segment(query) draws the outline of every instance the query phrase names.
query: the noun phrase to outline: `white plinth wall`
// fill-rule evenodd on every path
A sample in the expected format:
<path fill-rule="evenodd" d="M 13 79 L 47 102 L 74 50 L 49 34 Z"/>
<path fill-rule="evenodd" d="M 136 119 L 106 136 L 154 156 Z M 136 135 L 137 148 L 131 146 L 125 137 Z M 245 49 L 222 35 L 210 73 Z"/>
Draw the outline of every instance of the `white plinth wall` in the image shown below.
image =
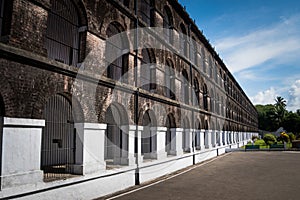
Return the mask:
<path fill-rule="evenodd" d="M 253 135 L 257 135 L 257 133 L 247 132 L 240 132 L 217 130 L 198 130 L 177 128 L 155 127 L 151 127 L 151 152 L 147 155 L 147 159 L 143 158 L 141 150 L 143 126 L 122 126 L 123 133 L 122 148 L 116 156 L 115 166 L 108 166 L 104 156 L 105 152 L 105 141 L 107 126 L 106 124 L 89 123 L 80 123 L 74 124 L 76 131 L 76 143 L 75 164 L 70 167 L 74 168 L 75 177 L 62 180 L 48 182 L 44 182 L 44 173 L 41 169 L 41 151 L 42 131 L 45 124 L 45 120 L 6 118 L 3 119 L 3 126 L 1 138 L 1 169 L 0 174 L 1 181 L 0 198 L 13 198 L 17 196 L 26 199 L 47 199 L 49 196 L 57 198 L 70 198 L 90 199 L 95 198 L 133 186 L 137 181 L 141 183 L 147 181 L 151 180 L 191 165 L 195 163 L 201 162 L 224 153 L 226 148 L 231 148 L 237 144 L 241 146 L 251 139 Z M 167 143 L 166 139 L 169 132 L 171 136 L 169 147 L 166 147 Z M 66 188 L 64 184 L 70 184 Z"/>

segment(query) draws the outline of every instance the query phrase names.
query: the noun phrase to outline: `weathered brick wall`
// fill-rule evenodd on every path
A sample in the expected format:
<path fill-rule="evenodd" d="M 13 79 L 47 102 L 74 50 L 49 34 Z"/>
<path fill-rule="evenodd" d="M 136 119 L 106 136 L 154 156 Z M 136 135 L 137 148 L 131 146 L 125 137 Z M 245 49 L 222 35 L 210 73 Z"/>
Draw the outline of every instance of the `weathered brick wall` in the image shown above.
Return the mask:
<path fill-rule="evenodd" d="M 37 118 L 43 118 L 43 111 L 45 103 L 50 97 L 59 93 L 68 96 L 72 94 L 81 104 L 85 121 L 105 123 L 105 112 L 113 100 L 123 106 L 127 112 L 130 124 L 134 124 L 134 101 L 132 93 L 134 84 L 134 59 L 135 53 L 132 49 L 129 58 L 129 77 L 126 91 L 122 91 L 112 88 L 114 84 L 121 84 L 105 78 L 106 66 L 103 62 L 105 49 L 106 29 L 110 23 L 116 22 L 126 30 L 134 29 L 133 0 L 128 8 L 119 10 L 115 5 L 104 0 L 83 0 L 85 1 L 75 0 L 76 5 L 81 9 L 85 7 L 85 11 L 79 13 L 83 21 L 87 18 L 87 32 L 82 41 L 81 48 L 86 47 L 86 51 L 80 56 L 85 56 L 85 71 L 91 73 L 86 76 L 91 76 L 93 80 L 84 81 L 81 86 L 73 85 L 78 68 L 71 66 L 65 66 L 50 60 L 43 61 L 49 68 L 44 68 L 27 64 L 27 58 L 15 60 L 10 56 L 0 56 L 1 77 L 0 90 L 5 105 L 6 115 L 12 117 Z M 242 108 L 244 105 L 233 99 L 229 93 L 225 91 L 224 84 L 217 85 L 212 78 L 193 68 L 190 75 L 190 64 L 181 58 L 167 51 L 154 50 L 155 59 L 157 64 L 157 70 L 156 74 L 157 82 L 156 94 L 163 95 L 153 98 L 139 98 L 139 113 L 141 118 L 147 109 L 155 110 L 160 107 L 165 109 L 165 113 L 159 113 L 158 126 L 165 126 L 165 118 L 168 113 L 173 113 L 177 126 L 181 126 L 182 118 L 188 115 L 190 119 L 192 114 L 191 109 L 196 109 L 193 118 L 198 120 L 203 128 L 206 122 L 211 124 L 221 123 L 228 127 L 237 127 L 239 122 L 232 120 L 221 122 L 226 115 L 228 109 Z M 37 55 L 46 57 L 47 53 L 44 46 L 47 23 L 48 11 L 50 7 L 50 0 L 14 0 L 11 34 L 8 45 L 28 51 Z M 174 29 L 179 30 L 182 23 L 187 30 L 190 22 L 186 13 L 178 12 L 177 2 L 164 0 L 156 2 L 154 13 L 154 26 L 163 27 L 163 8 L 168 5 L 173 16 Z M 191 106 L 192 101 L 190 97 L 190 109 L 178 106 L 182 100 L 181 73 L 185 68 L 192 82 L 195 76 L 198 80 L 200 88 L 200 105 Z M 202 86 L 205 82 L 209 91 L 214 90 L 215 96 L 224 97 L 224 117 L 203 110 L 203 93 Z M 176 79 L 176 94 L 177 106 L 171 105 L 173 101 L 165 98 L 164 81 L 164 67 L 168 58 L 174 64 Z M 199 33 L 192 31 L 191 35 L 199 42 L 198 51 L 201 52 L 201 48 L 205 49 L 206 65 L 208 65 L 208 57 L 213 57 L 208 42 L 199 37 Z M 143 48 L 156 42 L 155 36 L 145 35 L 143 39 Z M 204 56 L 199 54 L 197 62 L 202 70 Z M 138 51 L 139 63 L 141 59 L 141 50 Z M 207 102 L 210 109 L 210 95 Z M 180 36 L 174 34 L 175 41 Z M 248 111 L 244 109 L 244 119 Z M 175 42 L 174 47 L 178 48 L 179 44 Z M 209 65 L 206 71 L 209 75 Z M 160 101 L 153 100 L 161 97 Z M 256 126 L 247 122 L 249 126 Z M 228 69 L 223 69 L 225 74 Z M 52 64 L 54 70 L 50 69 Z M 147 95 L 154 95 L 146 92 Z M 131 49 L 133 45 L 130 41 Z M 90 96 L 85 94 L 95 94 Z M 229 111 L 232 116 L 233 111 Z"/>

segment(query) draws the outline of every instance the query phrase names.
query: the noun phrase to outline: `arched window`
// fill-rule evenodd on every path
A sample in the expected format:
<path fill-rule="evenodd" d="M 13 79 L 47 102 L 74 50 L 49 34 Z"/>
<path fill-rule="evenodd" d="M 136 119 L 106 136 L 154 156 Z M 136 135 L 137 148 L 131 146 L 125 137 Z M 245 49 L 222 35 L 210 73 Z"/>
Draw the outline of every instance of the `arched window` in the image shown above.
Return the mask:
<path fill-rule="evenodd" d="M 200 92 L 199 83 L 196 77 L 194 80 L 194 88 L 195 98 L 194 103 L 195 107 L 196 105 L 200 105 Z"/>
<path fill-rule="evenodd" d="M 146 25 L 150 27 L 151 26 L 153 26 L 152 7 L 153 9 L 153 0 L 140 0 L 139 3 L 139 8 L 138 12 L 141 18 L 146 24 Z"/>
<path fill-rule="evenodd" d="M 215 107 L 217 115 L 218 114 L 220 114 L 220 104 L 219 106 L 220 102 L 219 94 L 216 94 Z"/>
<path fill-rule="evenodd" d="M 173 26 L 173 19 L 170 9 L 167 7 L 164 8 L 163 18 L 163 22 L 164 34 L 166 41 L 172 44 L 173 42 L 173 36 L 172 32 Z"/>
<path fill-rule="evenodd" d="M 143 49 L 142 52 L 142 60 L 141 64 L 142 66 L 140 69 L 140 86 L 144 89 L 148 91 L 157 89 L 156 88 L 156 68 L 154 62 L 155 64 L 154 58 L 152 53 L 152 57 L 150 57 L 150 52 L 153 52 L 148 49 Z"/>
<path fill-rule="evenodd" d="M 12 17 L 13 1 L 11 0 L 0 0 L 0 36 L 6 36 L 10 34 L 11 22 Z"/>
<path fill-rule="evenodd" d="M 192 46 L 192 50 L 191 54 L 192 52 L 191 58 L 191 62 L 193 62 L 195 66 L 196 64 L 196 67 L 198 63 L 198 59 L 197 56 L 198 58 L 198 53 L 197 42 L 195 38 L 193 36 L 192 41 L 193 39 L 192 44 L 193 44 Z"/>
<path fill-rule="evenodd" d="M 205 51 L 203 46 L 201 49 L 201 54 L 202 62 L 203 72 L 206 73 L 207 71 L 206 60 L 206 56 Z"/>
<path fill-rule="evenodd" d="M 175 85 L 175 72 L 174 67 L 171 61 L 168 60 L 166 64 L 165 71 L 165 84 L 166 92 L 165 90 L 166 96 L 167 97 L 175 100 L 175 94 L 176 90 Z"/>
<path fill-rule="evenodd" d="M 110 40 L 110 39 L 107 40 L 105 52 L 106 60 L 107 63 L 108 61 L 107 73 L 107 77 L 116 80 L 121 81 L 127 83 L 127 76 L 125 76 L 128 70 L 128 53 L 124 54 L 123 55 L 123 51 L 126 47 L 127 38 L 124 38 L 122 34 L 118 34 L 123 31 L 122 30 L 120 25 L 115 23 L 111 23 L 108 27 L 106 31 L 106 34 L 108 38 L 114 36 L 114 39 Z"/>
<path fill-rule="evenodd" d="M 208 110 L 208 92 L 206 84 L 204 84 L 203 87 L 203 105 L 205 110 Z"/>
<path fill-rule="evenodd" d="M 180 28 L 182 33 L 180 39 L 180 49 L 183 54 L 183 55 L 187 57 L 188 53 L 188 45 L 187 36 L 187 32 L 185 27 L 182 23 L 180 26 Z"/>
<path fill-rule="evenodd" d="M 186 70 L 183 70 L 182 73 L 182 91 L 183 99 L 184 103 L 189 104 L 189 78 Z"/>
<path fill-rule="evenodd" d="M 82 61 L 80 57 L 80 50 L 84 53 L 84 49 L 80 49 L 80 46 L 81 40 L 86 32 L 86 31 L 82 24 L 79 14 L 78 9 L 72 0 L 51 0 L 51 9 L 48 14 L 47 27 L 45 47 L 47 50 L 48 57 L 55 60 L 66 64 L 75 66 Z"/>

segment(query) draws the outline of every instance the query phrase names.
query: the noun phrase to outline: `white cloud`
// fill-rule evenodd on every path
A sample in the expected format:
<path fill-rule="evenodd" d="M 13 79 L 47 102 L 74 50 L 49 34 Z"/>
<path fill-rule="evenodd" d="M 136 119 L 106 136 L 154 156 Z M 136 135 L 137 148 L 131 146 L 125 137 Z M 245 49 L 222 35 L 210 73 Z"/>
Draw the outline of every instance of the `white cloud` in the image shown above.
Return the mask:
<path fill-rule="evenodd" d="M 300 79 L 296 81 L 294 81 L 296 82 L 292 85 L 290 90 L 289 91 L 288 109 L 288 110 L 297 111 L 295 110 L 300 109 Z"/>
<path fill-rule="evenodd" d="M 274 89 L 273 87 L 265 91 L 261 91 L 257 93 L 254 97 L 250 97 L 251 100 L 254 105 L 260 104 L 263 105 L 269 104 L 273 104 L 275 103 L 274 100 L 276 97 L 276 96 L 280 96 L 276 93 L 275 87 Z"/>
<path fill-rule="evenodd" d="M 216 48 L 219 53 L 224 57 L 224 61 L 232 72 L 236 72 L 259 65 L 267 61 L 272 60 L 276 63 L 282 63 L 282 60 L 290 59 L 290 55 L 300 55 L 300 45 L 299 47 L 300 39 L 300 16 L 294 16 L 279 23 L 273 26 L 253 31 L 247 35 L 234 37 L 230 37 L 224 38 L 216 42 Z M 293 58 L 297 58 L 299 56 L 293 56 Z"/>

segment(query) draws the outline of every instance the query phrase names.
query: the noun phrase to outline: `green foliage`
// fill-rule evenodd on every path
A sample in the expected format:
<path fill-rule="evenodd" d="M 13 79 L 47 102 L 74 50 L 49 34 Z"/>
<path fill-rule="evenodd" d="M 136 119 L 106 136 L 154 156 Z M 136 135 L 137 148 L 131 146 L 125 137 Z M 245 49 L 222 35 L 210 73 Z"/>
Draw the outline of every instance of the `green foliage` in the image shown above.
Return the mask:
<path fill-rule="evenodd" d="M 300 109 L 298 109 L 295 113 L 286 111 L 286 100 L 279 96 L 275 99 L 275 103 L 274 105 L 270 104 L 266 105 L 256 105 L 256 108 L 258 113 L 259 129 L 272 132 L 277 130 L 278 128 L 283 127 L 287 132 L 291 132 L 296 134 L 297 136 L 300 135 Z"/>
<path fill-rule="evenodd" d="M 266 146 L 266 144 L 264 140 L 262 139 L 258 139 L 260 140 L 256 140 L 254 144 L 256 145 L 265 146 Z"/>
<path fill-rule="evenodd" d="M 298 113 L 289 112 L 289 114 L 288 112 L 283 120 L 281 125 L 285 128 L 287 132 L 298 133 L 300 133 L 300 115 L 296 114 Z"/>
<path fill-rule="evenodd" d="M 287 133 L 283 132 L 282 132 L 279 137 L 280 141 L 289 142 L 289 135 Z"/>
<path fill-rule="evenodd" d="M 292 133 L 288 133 L 289 139 L 290 143 L 291 142 L 296 139 L 296 136 Z"/>
<path fill-rule="evenodd" d="M 251 139 L 254 141 L 256 141 L 258 138 L 258 136 L 254 135 L 253 135 Z"/>
<path fill-rule="evenodd" d="M 263 138 L 263 139 L 267 145 L 270 145 L 275 143 L 276 141 L 276 137 L 272 134 L 265 134 Z"/>
<path fill-rule="evenodd" d="M 272 131 L 276 131 L 278 128 L 278 126 L 275 119 L 275 109 L 274 105 L 269 104 L 267 105 L 256 105 L 256 108 L 258 113 L 259 129 L 263 130 Z"/>

